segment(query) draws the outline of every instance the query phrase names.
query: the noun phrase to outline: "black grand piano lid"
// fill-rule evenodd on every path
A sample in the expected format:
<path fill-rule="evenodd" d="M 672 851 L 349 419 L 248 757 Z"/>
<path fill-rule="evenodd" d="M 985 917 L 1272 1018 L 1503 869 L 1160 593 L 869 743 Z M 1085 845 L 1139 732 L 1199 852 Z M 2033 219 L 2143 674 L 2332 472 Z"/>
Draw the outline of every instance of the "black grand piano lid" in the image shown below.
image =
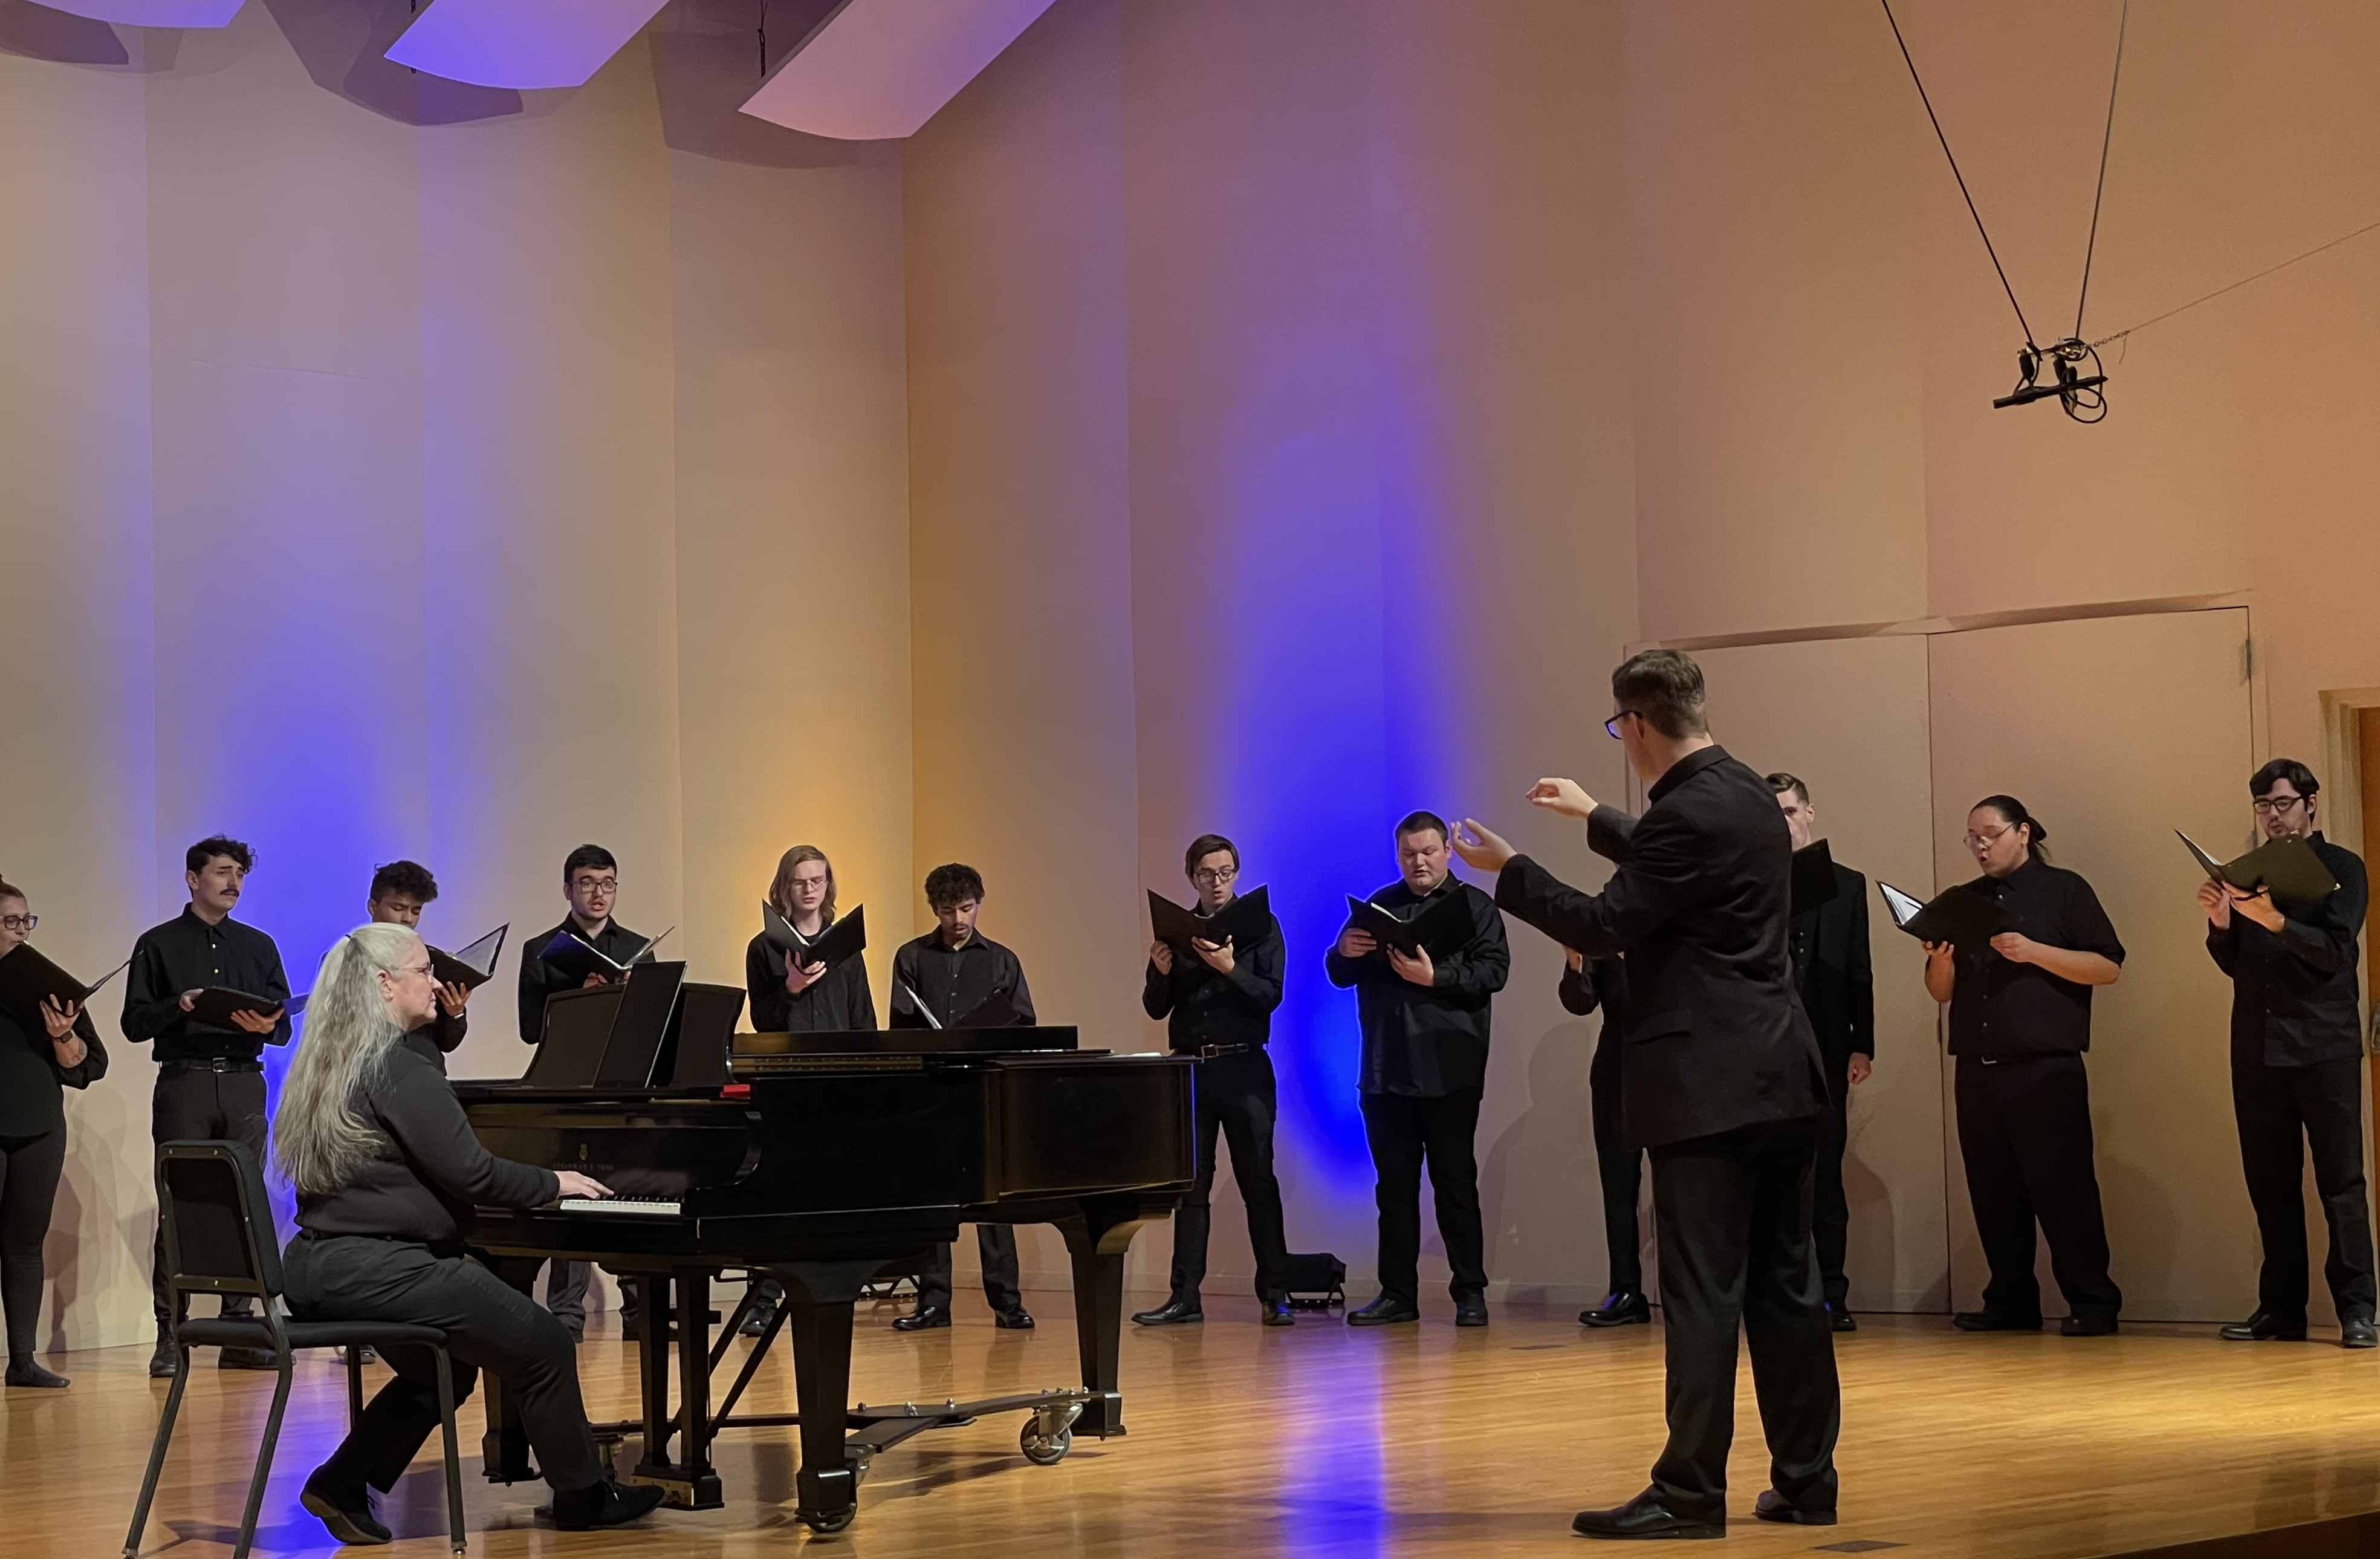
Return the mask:
<path fill-rule="evenodd" d="M 908 1029 L 781 1033 L 739 1033 L 734 1037 L 733 1054 L 736 1062 L 776 1056 L 893 1056 L 940 1054 L 990 1054 L 1044 1052 L 1078 1052 L 1078 1029 L 1072 1026 L 1009 1026 L 974 1029 Z"/>

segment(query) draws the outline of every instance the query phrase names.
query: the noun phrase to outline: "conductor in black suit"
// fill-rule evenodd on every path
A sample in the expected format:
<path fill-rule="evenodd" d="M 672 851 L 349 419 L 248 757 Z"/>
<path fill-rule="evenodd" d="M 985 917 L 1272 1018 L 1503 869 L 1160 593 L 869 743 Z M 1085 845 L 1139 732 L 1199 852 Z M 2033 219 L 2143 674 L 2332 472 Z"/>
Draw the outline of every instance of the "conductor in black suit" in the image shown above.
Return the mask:
<path fill-rule="evenodd" d="M 1704 716 L 1704 676 L 1686 654 L 1660 649 L 1634 655 L 1612 673 L 1615 714 L 1606 725 L 1648 786 L 1648 809 L 1633 824 L 1568 780 L 1540 780 L 1529 794 L 1533 804 L 1589 822 L 1589 845 L 1618 863 L 1602 895 L 1580 894 L 1474 822 L 1465 821 L 1455 847 L 1474 868 L 1497 872 L 1497 905 L 1589 958 L 1625 954 L 1629 982 L 1622 1083 L 1628 1137 L 1650 1151 L 1666 1335 L 1668 1443 L 1644 1492 L 1619 1508 L 1580 1512 L 1573 1530 L 1596 1538 L 1717 1538 L 1725 1535 L 1727 1456 L 1732 1435 L 1737 1329 L 1746 1334 L 1772 1469 L 1755 1513 L 1766 1520 L 1826 1525 L 1835 1520 L 1840 1391 L 1811 1237 L 1813 1163 L 1827 1092 L 1817 1047 L 1794 991 L 1788 943 L 1791 846 L 1786 826 L 1766 781 L 1713 742 Z"/>
<path fill-rule="evenodd" d="M 1849 1214 L 1841 1168 L 1847 1144 L 1849 1092 L 1871 1076 L 1874 1050 L 1874 1003 L 1864 875 L 1835 861 L 1833 897 L 1791 918 L 1789 936 L 1796 987 L 1813 1028 L 1825 1067 L 1828 1101 L 1820 1124 L 1814 1190 L 1813 1233 L 1830 1324 L 1837 1333 L 1857 1330 L 1849 1308 L 1845 1267 Z M 1793 849 L 1804 849 L 1817 838 L 1815 814 L 1805 782 L 1781 771 L 1766 776 L 1786 822 Z"/>

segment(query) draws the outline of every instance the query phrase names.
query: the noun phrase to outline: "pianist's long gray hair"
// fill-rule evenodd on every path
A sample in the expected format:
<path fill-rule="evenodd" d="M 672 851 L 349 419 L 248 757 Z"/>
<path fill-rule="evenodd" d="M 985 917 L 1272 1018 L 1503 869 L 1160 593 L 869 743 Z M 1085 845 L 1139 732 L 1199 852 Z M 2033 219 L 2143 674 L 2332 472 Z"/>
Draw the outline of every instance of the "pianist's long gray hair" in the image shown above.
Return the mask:
<path fill-rule="evenodd" d="M 421 948 L 418 933 L 402 925 L 375 923 L 358 927 L 338 940 L 322 959 L 303 1019 L 302 1036 L 282 1087 L 272 1129 L 273 1158 L 292 1186 L 302 1193 L 323 1194 L 347 1183 L 380 1147 L 382 1136 L 356 1109 L 360 1095 L 405 1034 L 391 1014 L 377 974 L 396 971 Z"/>

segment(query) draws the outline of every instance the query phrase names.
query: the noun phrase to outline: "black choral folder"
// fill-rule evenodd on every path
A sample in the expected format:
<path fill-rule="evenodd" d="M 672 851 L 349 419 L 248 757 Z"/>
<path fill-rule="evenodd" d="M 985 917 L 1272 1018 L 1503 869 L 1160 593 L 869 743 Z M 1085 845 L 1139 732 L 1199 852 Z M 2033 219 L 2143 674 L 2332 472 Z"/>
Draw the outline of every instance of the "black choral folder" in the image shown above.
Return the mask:
<path fill-rule="evenodd" d="M 863 905 L 856 907 L 823 928 L 816 938 L 804 938 L 771 904 L 762 903 L 764 937 L 771 946 L 794 958 L 800 968 L 822 964 L 830 969 L 863 951 L 867 945 Z"/>
<path fill-rule="evenodd" d="M 261 1016 L 285 1016 L 294 1019 L 303 1012 L 307 999 L 303 994 L 279 1000 L 231 988 L 211 987 L 201 990 L 193 1000 L 188 1014 L 193 1020 L 219 1029 L 239 1031 L 232 1020 L 233 1013 L 247 1012 Z M 285 1040 L 263 1035 L 270 1043 L 285 1043 Z"/>
<path fill-rule="evenodd" d="M 1877 884 L 1897 928 L 1926 943 L 1949 943 L 1961 947 L 1984 946 L 1994 936 L 2014 928 L 2010 916 L 2003 906 L 1962 884 L 1944 891 L 1930 902 L 1924 902 L 1879 880 Z"/>
<path fill-rule="evenodd" d="M 30 1031 L 44 1032 L 41 1011 L 44 1000 L 54 1000 L 62 1007 L 83 1003 L 129 966 L 129 958 L 94 982 L 84 984 L 28 944 L 19 944 L 14 951 L 0 958 L 0 1004 L 22 1018 Z"/>
<path fill-rule="evenodd" d="M 1455 951 L 1469 939 L 1472 928 L 1468 907 L 1462 895 L 1452 895 L 1409 920 L 1378 905 L 1351 895 L 1347 896 L 1351 924 L 1370 933 L 1382 947 L 1394 946 L 1411 956 L 1427 946 L 1434 955 Z"/>
<path fill-rule="evenodd" d="M 625 973 L 635 964 L 652 961 L 652 949 L 674 930 L 674 926 L 648 941 L 625 960 L 613 960 L 570 929 L 560 932 L 534 955 L 573 978 L 583 980 L 589 975 L 601 975 L 608 980 Z"/>
<path fill-rule="evenodd" d="M 2295 835 L 2268 840 L 2230 862 L 2219 863 L 2178 829 L 2176 833 L 2211 881 L 2251 894 L 2262 889 L 2277 903 L 2317 904 L 2340 886 L 2304 838 Z"/>
<path fill-rule="evenodd" d="M 1195 955 L 1193 940 L 1203 940 L 1215 947 L 1254 935 L 1269 914 L 1269 889 L 1262 885 L 1236 896 L 1212 917 L 1203 917 L 1151 890 L 1147 893 L 1154 939 L 1164 942 L 1181 953 Z"/>
<path fill-rule="evenodd" d="M 473 990 L 492 977 L 509 926 L 508 922 L 454 954 L 449 954 L 433 945 L 428 947 L 432 964 L 433 978 L 441 984 L 459 984 Z"/>

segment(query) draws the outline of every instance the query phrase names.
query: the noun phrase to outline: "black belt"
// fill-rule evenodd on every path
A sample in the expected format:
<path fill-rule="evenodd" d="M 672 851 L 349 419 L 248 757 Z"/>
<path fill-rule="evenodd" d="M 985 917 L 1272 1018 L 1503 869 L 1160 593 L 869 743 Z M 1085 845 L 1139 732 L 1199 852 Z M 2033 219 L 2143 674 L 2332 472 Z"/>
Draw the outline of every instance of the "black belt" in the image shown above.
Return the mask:
<path fill-rule="evenodd" d="M 1210 1060 L 1248 1053 L 1259 1047 L 1249 1043 L 1207 1045 L 1178 1053 L 1200 1060 Z"/>
<path fill-rule="evenodd" d="M 262 1072 L 263 1066 L 261 1060 L 225 1058 L 201 1059 L 184 1058 L 166 1060 L 161 1064 L 163 1071 L 168 1075 L 195 1071 L 210 1072 L 217 1074 L 252 1072 Z"/>

